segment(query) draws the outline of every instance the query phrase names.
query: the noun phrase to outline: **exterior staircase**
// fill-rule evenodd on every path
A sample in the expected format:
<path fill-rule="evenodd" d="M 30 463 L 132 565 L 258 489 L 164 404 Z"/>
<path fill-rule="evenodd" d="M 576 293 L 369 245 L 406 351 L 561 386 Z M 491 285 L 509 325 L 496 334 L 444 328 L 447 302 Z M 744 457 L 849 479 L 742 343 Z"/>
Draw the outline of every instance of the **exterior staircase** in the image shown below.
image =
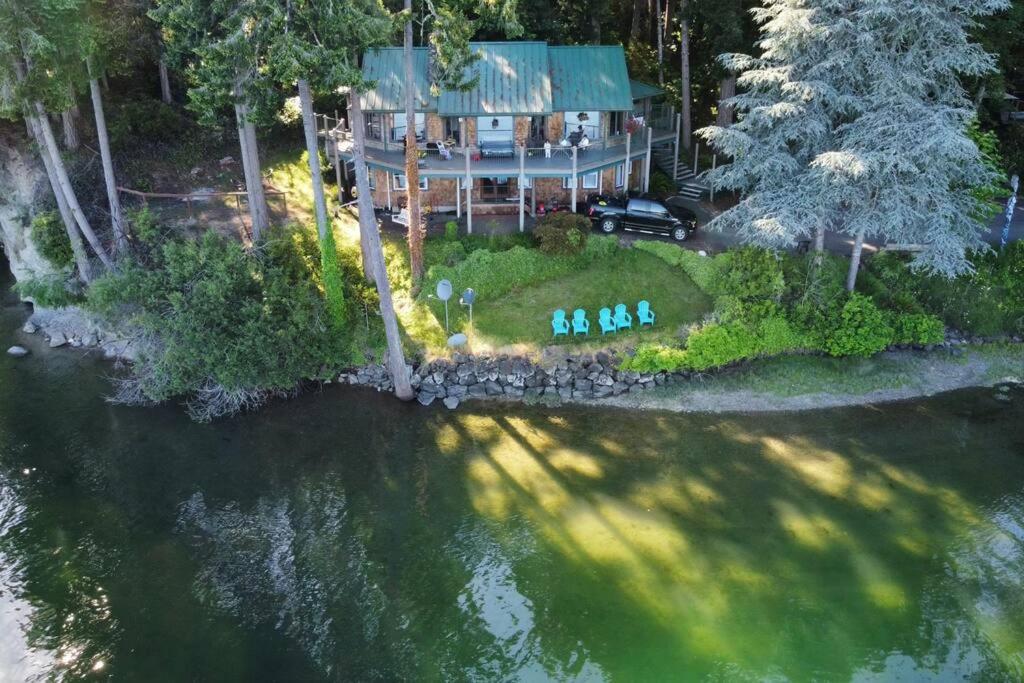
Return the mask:
<path fill-rule="evenodd" d="M 678 189 L 678 195 L 684 198 L 697 201 L 709 192 L 709 188 L 697 179 L 689 165 L 680 160 L 677 173 L 674 181 Z M 657 147 L 652 150 L 653 161 L 656 166 L 671 178 L 673 174 L 673 145 L 665 145 Z"/>

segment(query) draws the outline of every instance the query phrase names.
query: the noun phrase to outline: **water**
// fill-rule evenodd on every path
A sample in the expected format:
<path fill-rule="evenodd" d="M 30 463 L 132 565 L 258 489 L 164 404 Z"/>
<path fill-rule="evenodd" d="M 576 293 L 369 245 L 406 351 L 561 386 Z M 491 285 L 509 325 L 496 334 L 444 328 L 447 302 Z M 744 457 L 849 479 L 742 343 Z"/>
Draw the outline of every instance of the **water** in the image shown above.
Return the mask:
<path fill-rule="evenodd" d="M 471 405 L 456 413 L 416 408 L 371 394 L 334 388 L 213 426 L 192 425 L 177 408 L 127 409 L 102 403 L 109 366 L 74 352 L 38 350 L 26 360 L 0 359 L 0 680 L 67 679 L 138 681 L 372 680 L 793 681 L 1022 680 L 1024 666 L 1024 394 L 1002 403 L 989 391 L 964 392 L 921 402 L 804 414 L 724 417 Z M 26 311 L 10 300 L 0 314 L 0 347 L 10 345 Z"/>

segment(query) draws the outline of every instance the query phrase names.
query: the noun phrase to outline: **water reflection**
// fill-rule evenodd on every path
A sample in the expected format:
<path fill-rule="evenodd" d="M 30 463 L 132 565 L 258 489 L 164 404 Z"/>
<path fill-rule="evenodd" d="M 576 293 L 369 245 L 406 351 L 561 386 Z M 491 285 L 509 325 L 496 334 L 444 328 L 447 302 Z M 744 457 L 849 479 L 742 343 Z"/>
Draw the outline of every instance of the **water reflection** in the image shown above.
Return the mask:
<path fill-rule="evenodd" d="M 113 409 L 96 400 L 104 385 L 97 368 L 68 355 L 38 355 L 18 364 L 0 358 L 0 670 L 11 679 L 234 680 L 855 680 L 932 679 L 1021 680 L 1024 668 L 1024 395 L 1000 404 L 987 392 L 969 392 L 913 404 L 796 415 L 715 418 L 568 410 L 556 415 L 533 409 L 482 405 L 455 413 L 418 410 L 367 394 L 333 390 L 215 426 L 193 426 L 175 409 Z M 8 309 L 0 319 L 7 330 L 20 311 Z"/>

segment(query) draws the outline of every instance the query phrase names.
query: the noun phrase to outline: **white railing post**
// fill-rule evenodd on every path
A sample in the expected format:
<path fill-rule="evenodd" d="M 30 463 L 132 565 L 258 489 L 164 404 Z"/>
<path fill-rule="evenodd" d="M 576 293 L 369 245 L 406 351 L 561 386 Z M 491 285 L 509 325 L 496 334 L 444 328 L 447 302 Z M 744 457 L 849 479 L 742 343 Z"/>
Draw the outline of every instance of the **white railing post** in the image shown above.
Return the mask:
<path fill-rule="evenodd" d="M 472 234 L 472 181 L 470 159 L 469 148 L 466 144 L 466 128 L 465 121 L 463 120 L 461 129 L 464 148 L 465 166 L 465 177 L 467 234 Z"/>
<path fill-rule="evenodd" d="M 520 148 L 520 161 L 519 186 L 519 231 L 524 233 L 525 227 L 525 166 L 526 146 L 525 142 Z"/>
<path fill-rule="evenodd" d="M 694 157 L 693 172 L 696 177 L 699 169 L 698 165 L 699 159 L 699 153 L 700 143 L 697 141 L 694 145 Z"/>
<path fill-rule="evenodd" d="M 647 127 L 647 147 L 645 163 L 643 192 L 649 192 L 651 169 L 652 149 L 653 127 Z"/>
<path fill-rule="evenodd" d="M 678 183 L 678 167 L 679 163 L 681 140 L 681 114 L 676 114 L 675 119 L 676 126 L 674 144 L 673 175 L 673 184 Z"/>
<path fill-rule="evenodd" d="M 623 191 L 626 196 L 628 196 L 630 183 L 631 161 L 630 157 L 631 155 L 631 140 L 632 134 L 627 131 L 626 136 L 626 149 L 624 169 L 624 187 Z"/>
<path fill-rule="evenodd" d="M 571 200 L 571 211 L 575 214 L 577 205 L 577 188 L 579 183 L 577 174 L 578 170 L 578 147 L 574 145 L 572 148 L 572 177 Z"/>

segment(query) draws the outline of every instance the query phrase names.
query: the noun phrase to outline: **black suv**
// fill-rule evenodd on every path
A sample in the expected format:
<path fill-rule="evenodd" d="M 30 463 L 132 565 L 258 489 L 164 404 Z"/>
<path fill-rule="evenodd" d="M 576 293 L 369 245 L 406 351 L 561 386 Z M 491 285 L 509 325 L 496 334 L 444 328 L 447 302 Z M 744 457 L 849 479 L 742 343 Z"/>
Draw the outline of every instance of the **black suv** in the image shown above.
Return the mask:
<path fill-rule="evenodd" d="M 686 241 L 697 228 L 696 216 L 685 208 L 674 205 L 670 206 L 659 200 L 647 197 L 632 197 L 624 201 L 607 195 L 591 195 L 588 199 L 586 214 L 601 231 L 607 234 L 613 233 L 620 227 L 627 230 L 670 236 L 677 241 Z"/>

